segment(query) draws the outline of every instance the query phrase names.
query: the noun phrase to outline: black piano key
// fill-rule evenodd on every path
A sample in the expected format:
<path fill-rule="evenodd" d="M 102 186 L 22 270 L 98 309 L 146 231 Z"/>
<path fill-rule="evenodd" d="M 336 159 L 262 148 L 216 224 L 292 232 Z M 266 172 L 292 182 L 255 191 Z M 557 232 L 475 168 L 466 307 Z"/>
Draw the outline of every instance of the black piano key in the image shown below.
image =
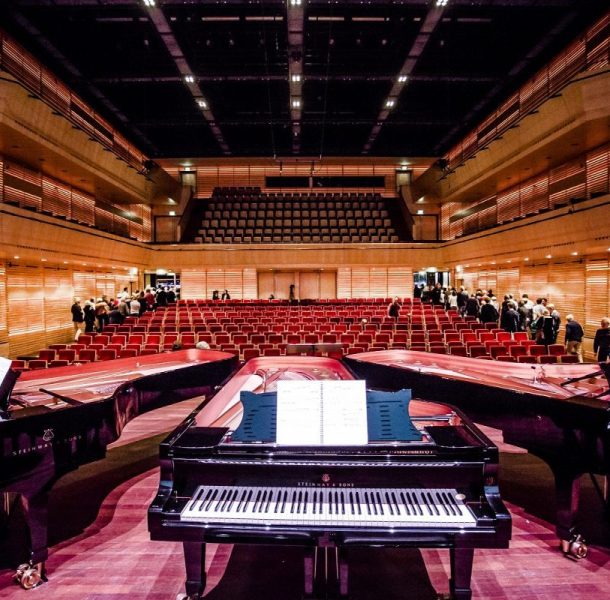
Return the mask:
<path fill-rule="evenodd" d="M 234 489 L 232 492 L 230 497 L 228 506 L 226 508 L 227 512 L 231 512 L 232 510 L 233 505 L 238 495 L 238 490 Z"/>
<path fill-rule="evenodd" d="M 345 508 L 346 502 L 343 491 L 339 492 L 340 497 L 341 509 L 341 513 L 344 514 L 345 514 Z"/>
<path fill-rule="evenodd" d="M 318 509 L 319 514 L 323 514 L 324 498 L 323 492 L 321 491 L 320 491 L 318 496 L 319 500 L 319 504 Z"/>
<path fill-rule="evenodd" d="M 286 489 L 283 494 L 283 496 L 281 508 L 280 513 L 285 513 L 287 498 L 288 500 L 288 492 Z"/>
<path fill-rule="evenodd" d="M 448 496 L 446 492 L 442 492 L 441 497 L 442 501 L 442 505 L 446 511 L 447 515 L 451 515 L 455 516 L 457 514 L 454 508 L 448 498 Z"/>
<path fill-rule="evenodd" d="M 400 507 L 398 499 L 395 492 L 393 491 L 392 490 L 391 495 L 394 504 L 395 510 L 397 515 L 400 515 Z"/>
<path fill-rule="evenodd" d="M 257 512 L 261 513 L 263 511 L 267 501 L 268 490 L 264 489 L 262 493 L 260 502 L 258 508 Z"/>
<path fill-rule="evenodd" d="M 229 490 L 225 488 L 221 493 L 217 502 L 214 508 L 214 512 L 222 512 L 222 508 L 224 505 L 226 497 L 228 496 Z"/>
<path fill-rule="evenodd" d="M 291 508 L 290 512 L 293 513 L 294 513 L 295 509 L 296 491 L 294 489 L 291 494 L 291 498 L 290 500 L 291 504 Z"/>
<path fill-rule="evenodd" d="M 385 498 L 390 515 L 393 516 L 395 513 L 394 508 L 392 504 L 392 500 L 389 493 L 387 491 L 385 494 Z"/>
<path fill-rule="evenodd" d="M 375 495 L 377 498 L 377 505 L 379 508 L 379 514 L 381 515 L 385 515 L 385 511 L 383 509 L 383 501 L 381 498 L 381 494 L 378 492 L 376 492 Z"/>
<path fill-rule="evenodd" d="M 256 495 L 252 510 L 252 512 L 257 512 L 258 504 L 260 500 L 262 493 L 263 492 L 259 489 L 256 493 Z"/>
<path fill-rule="evenodd" d="M 436 513 L 439 517 L 441 513 L 438 510 L 435 503 L 431 493 L 429 492 L 425 492 L 425 493 L 428 497 L 428 507 L 430 508 L 431 514 L 432 514 Z"/>
<path fill-rule="evenodd" d="M 268 493 L 266 503 L 264 509 L 264 513 L 268 514 L 270 506 L 274 496 L 274 491 L 272 490 L 268 490 Z"/>
<path fill-rule="evenodd" d="M 249 502 L 250 502 L 254 492 L 253 491 L 252 489 L 249 489 L 245 499 L 242 504 L 242 512 L 246 512 Z"/>
<path fill-rule="evenodd" d="M 313 493 L 313 514 L 317 514 L 317 493 L 315 490 Z"/>
<path fill-rule="evenodd" d="M 219 491 L 218 489 L 214 489 L 210 495 L 208 500 L 206 497 L 207 503 L 203 509 L 203 510 L 207 511 L 208 510 L 215 499 Z"/>

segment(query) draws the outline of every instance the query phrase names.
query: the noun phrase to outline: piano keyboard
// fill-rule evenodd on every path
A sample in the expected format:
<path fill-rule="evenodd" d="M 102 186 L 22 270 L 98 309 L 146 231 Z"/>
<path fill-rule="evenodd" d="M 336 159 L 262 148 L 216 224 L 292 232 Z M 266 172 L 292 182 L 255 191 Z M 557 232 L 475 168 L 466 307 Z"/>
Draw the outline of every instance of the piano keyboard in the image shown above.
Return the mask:
<path fill-rule="evenodd" d="M 315 488 L 215 486 L 198 486 L 195 493 L 181 513 L 181 520 L 187 521 L 222 524 L 267 525 L 304 525 L 321 526 L 442 527 L 447 526 L 476 527 L 476 520 L 455 489 L 375 488 Z"/>

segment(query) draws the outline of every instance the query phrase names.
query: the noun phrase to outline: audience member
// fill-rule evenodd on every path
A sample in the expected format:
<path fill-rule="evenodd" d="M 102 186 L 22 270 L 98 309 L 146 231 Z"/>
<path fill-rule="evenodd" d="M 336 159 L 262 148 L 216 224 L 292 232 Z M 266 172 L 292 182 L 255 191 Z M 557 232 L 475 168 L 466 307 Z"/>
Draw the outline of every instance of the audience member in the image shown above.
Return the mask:
<path fill-rule="evenodd" d="M 516 310 L 517 306 L 514 301 L 509 301 L 507 305 L 508 307 L 506 312 L 504 316 L 502 328 L 505 331 L 513 333 L 520 330 L 520 319 L 518 311 Z"/>
<path fill-rule="evenodd" d="M 574 354 L 578 356 L 579 362 L 583 363 L 582 344 L 582 340 L 584 335 L 584 331 L 581 325 L 573 318 L 575 317 L 571 314 L 566 315 L 565 340 L 566 354 Z"/>
<path fill-rule="evenodd" d="M 491 303 L 489 298 L 487 296 L 483 297 L 479 317 L 480 323 L 497 323 L 499 315 L 497 310 Z"/>
<path fill-rule="evenodd" d="M 93 333 L 95 330 L 95 323 L 96 319 L 95 312 L 95 303 L 93 299 L 91 299 L 87 301 L 86 300 L 83 311 L 84 313 L 85 329 L 85 333 Z"/>
<path fill-rule="evenodd" d="M 606 362 L 610 356 L 610 318 L 605 317 L 601 319 L 601 327 L 596 332 L 593 345 L 594 352 L 596 352 L 598 362 Z"/>
<path fill-rule="evenodd" d="M 225 289 L 222 294 L 221 299 L 222 300 L 230 300 L 231 298 L 231 297 L 227 289 Z"/>
<path fill-rule="evenodd" d="M 396 321 L 400 315 L 401 305 L 398 297 L 394 297 L 393 301 L 388 305 L 387 313 L 388 317 L 394 318 Z"/>
<path fill-rule="evenodd" d="M 84 313 L 80 303 L 81 302 L 80 298 L 76 297 L 73 299 L 73 303 L 71 307 L 71 312 L 74 331 L 74 340 L 77 341 L 79 337 L 85 328 Z"/>

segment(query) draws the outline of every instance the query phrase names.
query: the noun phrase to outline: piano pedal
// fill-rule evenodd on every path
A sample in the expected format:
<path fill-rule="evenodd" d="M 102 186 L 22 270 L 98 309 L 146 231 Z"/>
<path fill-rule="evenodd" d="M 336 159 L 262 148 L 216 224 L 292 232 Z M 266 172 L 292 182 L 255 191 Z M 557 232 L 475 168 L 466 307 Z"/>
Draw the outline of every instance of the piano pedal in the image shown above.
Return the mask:
<path fill-rule="evenodd" d="M 32 589 L 47 581 L 45 565 L 41 562 L 36 564 L 26 563 L 19 565 L 13 577 L 16 583 L 26 590 Z"/>
<path fill-rule="evenodd" d="M 586 557 L 588 553 L 588 547 L 583 537 L 579 534 L 574 534 L 570 540 L 561 540 L 561 550 L 566 557 L 576 561 Z"/>

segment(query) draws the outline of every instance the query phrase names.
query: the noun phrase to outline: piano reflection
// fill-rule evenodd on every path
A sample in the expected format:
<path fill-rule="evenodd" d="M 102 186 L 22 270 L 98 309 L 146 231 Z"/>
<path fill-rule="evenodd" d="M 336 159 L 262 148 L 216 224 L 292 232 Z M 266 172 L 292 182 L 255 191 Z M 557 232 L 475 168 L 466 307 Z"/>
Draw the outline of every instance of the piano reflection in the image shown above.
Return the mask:
<path fill-rule="evenodd" d="M 162 443 L 160 488 L 149 509 L 149 531 L 153 540 L 182 541 L 186 570 L 186 593 L 190 599 L 201 599 L 207 582 L 204 565 L 206 543 L 288 544 L 304 546 L 304 591 L 306 597 L 346 596 L 348 585 L 348 549 L 356 546 L 447 547 L 451 555 L 450 591 L 454 599 L 466 600 L 471 597 L 470 583 L 474 548 L 507 548 L 511 529 L 511 518 L 500 498 L 497 482 L 498 450 L 466 417 L 447 404 L 404 400 L 406 389 L 398 402 L 374 391 L 367 392 L 368 443 L 364 445 L 280 445 L 275 443 L 276 397 L 278 382 L 290 380 L 351 380 L 353 376 L 339 361 L 324 357 L 286 357 L 252 358 L 201 410 L 195 412 Z"/>
<path fill-rule="evenodd" d="M 48 556 L 47 541 L 47 512 L 48 496 L 55 482 L 63 475 L 81 465 L 104 457 L 107 446 L 118 438 L 127 423 L 140 414 L 171 403 L 201 395 L 208 395 L 233 372 L 237 365 L 237 357 L 223 352 L 194 350 L 180 351 L 100 363 L 91 363 L 22 373 L 16 384 L 16 373 L 8 370 L 0 389 L 0 432 L 1 446 L 0 491 L 3 495 L 0 516 L 8 520 L 16 502 L 20 502 L 29 531 L 29 547 L 15 551 L 15 566 L 22 561 L 15 578 L 23 587 L 30 588 L 45 580 L 44 562 Z"/>
<path fill-rule="evenodd" d="M 554 474 L 556 493 L 556 529 L 564 554 L 570 558 L 579 559 L 587 555 L 587 547 L 576 527 L 579 493 L 579 479 L 583 473 L 595 473 L 607 476 L 610 472 L 610 398 L 608 380 L 610 365 L 586 364 L 554 364 L 536 365 L 500 362 L 401 350 L 393 350 L 350 355 L 344 359 L 351 371 L 371 384 L 388 389 L 412 388 L 414 394 L 436 401 L 446 401 L 460 408 L 475 422 L 501 429 L 505 442 L 524 448 L 547 463 Z"/>

